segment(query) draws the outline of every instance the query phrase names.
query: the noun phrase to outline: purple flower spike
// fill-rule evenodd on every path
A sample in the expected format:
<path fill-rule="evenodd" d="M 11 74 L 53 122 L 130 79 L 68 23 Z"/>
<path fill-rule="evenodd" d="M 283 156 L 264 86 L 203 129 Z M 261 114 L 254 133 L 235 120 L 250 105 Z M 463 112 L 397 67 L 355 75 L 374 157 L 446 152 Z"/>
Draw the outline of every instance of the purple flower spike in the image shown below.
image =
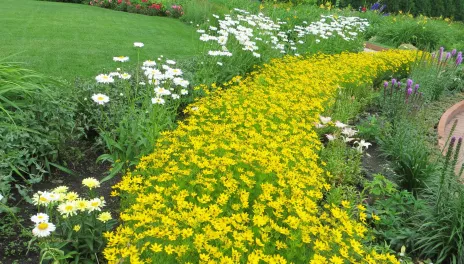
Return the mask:
<path fill-rule="evenodd" d="M 413 92 L 412 88 L 408 88 L 407 91 L 407 96 L 409 97 L 412 93 Z"/>
<path fill-rule="evenodd" d="M 397 84 L 397 80 L 396 79 L 392 79 L 391 81 L 392 85 L 393 86 Z"/>
<path fill-rule="evenodd" d="M 442 61 L 443 57 L 444 47 L 440 47 L 439 54 L 439 61 Z"/>
<path fill-rule="evenodd" d="M 397 87 L 400 88 L 401 86 L 401 82 L 397 82 Z"/>
<path fill-rule="evenodd" d="M 383 85 L 385 89 L 388 87 L 389 84 L 386 80 Z"/>
<path fill-rule="evenodd" d="M 412 87 L 413 81 L 414 80 L 408 79 L 407 82 L 407 88 L 408 88 Z"/>
<path fill-rule="evenodd" d="M 451 54 L 449 51 L 446 56 L 446 60 L 449 60 L 451 58 Z"/>
<path fill-rule="evenodd" d="M 461 64 L 463 59 L 462 54 L 462 52 L 459 52 L 456 59 L 456 66 L 457 66 Z"/>
<path fill-rule="evenodd" d="M 451 53 L 452 56 L 455 56 L 457 54 L 457 50 L 455 49 L 453 49 Z"/>
<path fill-rule="evenodd" d="M 419 84 L 416 84 L 414 90 L 415 95 L 417 93 L 419 88 Z"/>

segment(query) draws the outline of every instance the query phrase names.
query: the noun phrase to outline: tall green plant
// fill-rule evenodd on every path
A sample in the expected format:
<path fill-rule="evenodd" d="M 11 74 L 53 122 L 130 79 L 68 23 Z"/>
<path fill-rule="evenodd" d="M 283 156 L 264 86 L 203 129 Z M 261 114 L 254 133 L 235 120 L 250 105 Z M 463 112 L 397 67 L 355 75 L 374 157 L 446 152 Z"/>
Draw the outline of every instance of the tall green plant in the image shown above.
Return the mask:
<path fill-rule="evenodd" d="M 58 157 L 58 151 L 74 127 L 73 119 L 74 115 L 74 104 L 66 96 L 67 89 L 64 84 L 45 77 L 37 73 L 23 68 L 19 64 L 0 61 L 0 68 L 0 191 L 7 196 L 13 184 L 19 189 L 21 194 L 25 194 L 24 186 L 39 182 L 44 174 L 50 171 L 51 166 L 63 168 L 54 162 Z"/>

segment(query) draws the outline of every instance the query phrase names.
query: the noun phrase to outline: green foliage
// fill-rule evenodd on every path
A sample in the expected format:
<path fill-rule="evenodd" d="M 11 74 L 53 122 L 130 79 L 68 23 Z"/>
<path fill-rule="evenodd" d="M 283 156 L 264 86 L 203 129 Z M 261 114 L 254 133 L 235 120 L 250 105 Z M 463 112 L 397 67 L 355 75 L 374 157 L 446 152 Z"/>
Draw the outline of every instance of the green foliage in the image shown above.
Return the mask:
<path fill-rule="evenodd" d="M 412 19 L 407 17 L 405 18 L 398 18 L 402 21 L 391 21 L 390 24 L 383 24 L 383 26 L 378 28 L 375 35 L 377 40 L 383 43 L 397 47 L 404 43 L 409 43 L 420 49 L 434 49 L 438 48 L 442 40 L 445 36 L 445 32 L 435 23 L 425 23 L 422 21 Z"/>
<path fill-rule="evenodd" d="M 364 183 L 363 195 L 367 197 L 369 205 L 367 208 L 368 215 L 374 214 L 380 217 L 378 221 L 373 221 L 374 225 L 373 231 L 378 242 L 385 242 L 394 250 L 399 251 L 403 245 L 408 245 L 408 249 L 413 241 L 413 237 L 415 230 L 409 227 L 411 217 L 420 209 L 424 207 L 424 201 L 417 199 L 409 192 L 405 190 L 398 190 L 396 185 L 387 179 L 382 175 L 376 173 L 372 181 Z"/>
<path fill-rule="evenodd" d="M 362 119 L 356 126 L 357 127 L 359 136 L 369 141 L 374 141 L 379 139 L 382 133 L 383 126 L 385 122 L 384 118 L 374 115 L 369 115 L 366 119 Z"/>
<path fill-rule="evenodd" d="M 58 152 L 65 140 L 69 137 L 75 126 L 73 122 L 75 105 L 66 94 L 66 88 L 64 84 L 52 80 L 32 71 L 24 69 L 15 64 L 0 62 L 0 120 L 0 166 L 0 191 L 7 197 L 12 184 L 21 190 L 26 186 L 40 181 L 43 174 L 49 172 L 58 156 Z"/>
<path fill-rule="evenodd" d="M 341 140 L 333 140 L 328 142 L 327 146 L 321 151 L 320 155 L 321 159 L 325 162 L 325 170 L 327 170 L 333 178 L 331 180 L 337 185 L 356 185 L 360 183 L 362 178 L 361 169 L 361 156 L 362 156 L 359 152 L 352 148 L 347 147 L 346 143 Z"/>
<path fill-rule="evenodd" d="M 440 188 L 437 182 L 424 196 L 425 201 L 432 205 L 420 211 L 412 222 L 415 224 L 414 228 L 419 231 L 414 243 L 417 254 L 437 260 L 433 263 L 454 263 L 459 264 L 464 262 L 464 188 L 461 182 L 453 175 L 453 177 L 446 177 L 444 183 L 447 188 Z"/>
<path fill-rule="evenodd" d="M 396 180 L 401 188 L 405 189 L 417 195 L 417 193 L 425 187 L 427 182 L 433 177 L 436 170 L 436 164 L 430 162 L 430 155 L 432 151 L 429 145 L 423 143 L 428 141 L 426 136 L 421 128 L 421 124 L 417 124 L 406 118 L 397 118 L 389 128 L 384 131 L 379 141 L 381 148 L 384 153 L 385 157 L 393 162 L 393 169 L 398 176 Z"/>

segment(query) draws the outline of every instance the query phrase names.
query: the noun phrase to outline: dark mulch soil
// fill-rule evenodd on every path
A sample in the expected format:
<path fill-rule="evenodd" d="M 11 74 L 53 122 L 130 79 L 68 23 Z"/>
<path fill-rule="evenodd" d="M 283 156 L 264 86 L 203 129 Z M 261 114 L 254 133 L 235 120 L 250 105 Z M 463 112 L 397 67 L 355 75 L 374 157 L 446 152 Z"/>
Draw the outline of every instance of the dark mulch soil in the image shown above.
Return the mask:
<path fill-rule="evenodd" d="M 33 186 L 30 195 L 38 191 L 50 190 L 58 186 L 65 185 L 71 190 L 81 194 L 85 194 L 87 190 L 81 184 L 83 178 L 92 177 L 101 180 L 109 169 L 109 164 L 100 164 L 95 162 L 98 156 L 102 154 L 94 150 L 90 142 L 81 141 L 70 144 L 67 148 L 68 152 L 64 154 L 66 162 L 61 162 L 67 168 L 74 172 L 74 176 L 61 171 L 56 170 L 43 181 Z M 26 254 L 27 250 L 27 244 L 31 238 L 32 223 L 29 218 L 37 212 L 37 208 L 24 200 L 20 200 L 16 206 L 21 210 L 17 213 L 17 217 L 23 226 L 31 229 L 22 232 L 20 227 L 14 223 L 12 218 L 4 214 L 0 214 L 0 224 L 5 225 L 0 228 L 0 264 L 36 264 L 40 262 L 38 249 L 34 247 Z M 119 210 L 119 201 L 117 197 L 110 197 L 111 187 L 121 179 L 119 174 L 112 179 L 102 184 L 98 191 L 101 196 L 105 197 L 106 205 L 105 209 L 111 212 L 113 217 L 117 217 Z M 18 198 L 19 194 L 13 195 Z"/>

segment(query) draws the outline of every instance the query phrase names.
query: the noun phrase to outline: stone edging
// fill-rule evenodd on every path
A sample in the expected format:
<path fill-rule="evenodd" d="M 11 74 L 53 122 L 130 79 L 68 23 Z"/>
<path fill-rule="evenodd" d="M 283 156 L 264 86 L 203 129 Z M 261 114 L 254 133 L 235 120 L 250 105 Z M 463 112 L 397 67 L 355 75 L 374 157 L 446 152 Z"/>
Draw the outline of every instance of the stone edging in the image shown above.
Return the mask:
<path fill-rule="evenodd" d="M 441 149 L 443 148 L 445 143 L 446 143 L 447 137 L 445 134 L 445 128 L 448 123 L 459 113 L 464 111 L 464 101 L 460 101 L 462 102 L 457 103 L 450 108 L 444 113 L 440 119 L 437 130 L 438 134 L 438 144 Z"/>
<path fill-rule="evenodd" d="M 365 48 L 376 51 L 381 51 L 388 50 L 388 48 L 383 47 L 373 44 L 369 42 L 365 42 Z"/>

